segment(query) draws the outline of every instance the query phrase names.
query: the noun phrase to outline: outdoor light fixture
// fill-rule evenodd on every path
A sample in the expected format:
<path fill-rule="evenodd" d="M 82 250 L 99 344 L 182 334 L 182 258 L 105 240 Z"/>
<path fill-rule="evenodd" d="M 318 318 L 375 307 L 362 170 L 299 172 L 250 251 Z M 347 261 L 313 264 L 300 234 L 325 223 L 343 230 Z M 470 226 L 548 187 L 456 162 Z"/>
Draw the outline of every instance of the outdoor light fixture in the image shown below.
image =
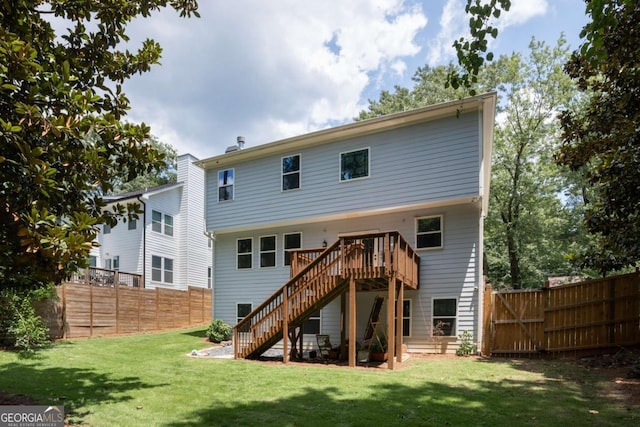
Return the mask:
<path fill-rule="evenodd" d="M 327 247 L 327 242 L 328 241 L 324 240 L 322 242 L 322 247 L 325 248 Z"/>

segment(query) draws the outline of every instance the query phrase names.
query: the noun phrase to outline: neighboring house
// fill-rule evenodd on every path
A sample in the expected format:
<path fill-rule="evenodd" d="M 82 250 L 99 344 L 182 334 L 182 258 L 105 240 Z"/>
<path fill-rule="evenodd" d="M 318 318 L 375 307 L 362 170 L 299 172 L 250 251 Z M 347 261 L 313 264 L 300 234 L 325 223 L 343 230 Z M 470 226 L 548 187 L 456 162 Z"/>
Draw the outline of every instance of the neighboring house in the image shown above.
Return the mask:
<path fill-rule="evenodd" d="M 178 156 L 176 183 L 105 197 L 108 204 L 121 203 L 138 203 L 143 211 L 135 221 L 122 220 L 114 227 L 104 226 L 98 237 L 99 246 L 91 252 L 91 266 L 141 274 L 144 278 L 144 287 L 151 288 L 161 287 L 187 290 L 187 286 L 211 287 L 212 261 L 212 243 L 205 233 L 204 214 L 204 171 L 192 163 L 198 159 L 188 154 Z"/>
<path fill-rule="evenodd" d="M 366 331 L 375 296 L 386 297 L 380 317 L 384 334 L 395 334 L 400 324 L 402 331 L 401 343 L 411 352 L 453 352 L 459 345 L 458 335 L 468 330 L 477 344 L 481 339 L 483 272 L 483 220 L 487 214 L 496 95 L 491 93 L 337 127 L 250 148 L 234 150 L 195 163 L 206 171 L 206 228 L 214 240 L 214 316 L 236 326 L 237 356 L 255 356 L 288 335 L 291 341 L 280 345 L 295 346 L 297 342 L 307 349 L 316 348 L 315 334 L 329 334 L 334 344 L 354 335 L 360 343 Z M 403 245 L 403 239 L 416 251 L 420 282 L 406 271 L 412 256 Z M 389 298 L 400 298 L 401 320 L 387 310 Z M 278 316 L 267 317 L 284 307 L 294 314 L 285 325 Z M 321 248 L 299 257 L 290 251 Z M 304 321 L 304 336 L 291 332 Z M 246 315 L 257 308 L 263 310 L 248 322 Z M 303 307 L 292 307 L 299 298 L 310 302 Z M 280 288 L 285 285 L 287 297 L 277 297 Z M 319 287 L 300 290 L 312 282 Z M 313 267 L 314 272 L 304 272 L 305 265 Z M 274 333 L 256 330 L 262 325 Z M 401 237 L 395 237 L 386 231 L 397 231 Z M 291 271 L 293 256 L 297 266 Z M 323 258 L 322 264 L 310 261 Z"/>

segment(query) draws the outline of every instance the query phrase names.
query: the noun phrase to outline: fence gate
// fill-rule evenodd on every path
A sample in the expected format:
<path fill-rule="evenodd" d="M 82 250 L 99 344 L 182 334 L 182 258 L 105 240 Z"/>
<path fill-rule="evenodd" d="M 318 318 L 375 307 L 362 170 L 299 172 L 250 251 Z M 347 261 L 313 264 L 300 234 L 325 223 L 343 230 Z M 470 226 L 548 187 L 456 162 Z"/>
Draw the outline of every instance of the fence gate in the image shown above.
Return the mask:
<path fill-rule="evenodd" d="M 544 353 L 591 352 L 606 348 L 640 345 L 640 273 L 629 274 L 565 285 L 532 290 L 502 291 L 492 291 L 489 284 L 485 290 L 484 331 L 483 353 L 494 355 L 528 355 Z"/>

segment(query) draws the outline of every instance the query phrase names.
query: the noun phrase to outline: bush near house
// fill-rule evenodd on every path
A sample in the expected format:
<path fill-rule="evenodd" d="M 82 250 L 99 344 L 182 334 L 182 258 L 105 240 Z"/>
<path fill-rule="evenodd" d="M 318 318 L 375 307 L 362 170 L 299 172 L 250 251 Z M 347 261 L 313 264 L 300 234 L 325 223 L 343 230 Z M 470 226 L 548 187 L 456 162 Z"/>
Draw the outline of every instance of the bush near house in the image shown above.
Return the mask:
<path fill-rule="evenodd" d="M 220 319 L 214 319 L 209 326 L 206 332 L 206 336 L 209 341 L 216 343 L 230 339 L 232 335 L 232 327 Z"/>

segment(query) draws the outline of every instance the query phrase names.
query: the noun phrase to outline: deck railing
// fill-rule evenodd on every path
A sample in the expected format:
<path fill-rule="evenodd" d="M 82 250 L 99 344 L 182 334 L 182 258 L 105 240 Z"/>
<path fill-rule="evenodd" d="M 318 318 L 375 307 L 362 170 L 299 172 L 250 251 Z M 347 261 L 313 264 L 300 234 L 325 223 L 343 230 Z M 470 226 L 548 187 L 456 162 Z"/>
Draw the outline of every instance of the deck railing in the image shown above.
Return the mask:
<path fill-rule="evenodd" d="M 334 298 L 332 293 L 349 278 L 360 279 L 380 279 L 394 277 L 409 287 L 417 289 L 419 282 L 419 258 L 417 254 L 398 232 L 386 232 L 342 237 L 328 248 L 322 249 L 303 250 L 292 252 L 292 277 L 287 283 L 237 324 L 234 328 L 234 345 L 235 357 L 239 358 L 246 357 L 282 336 L 284 322 L 291 326 L 301 322 L 310 311 L 319 309 L 319 302 L 328 297 Z"/>
<path fill-rule="evenodd" d="M 69 283 L 82 284 L 97 286 L 107 286 L 112 287 L 116 285 L 120 286 L 137 287 L 144 288 L 143 276 L 138 274 L 125 272 L 117 270 L 97 268 L 98 267 L 90 267 L 79 270 L 70 277 Z"/>

